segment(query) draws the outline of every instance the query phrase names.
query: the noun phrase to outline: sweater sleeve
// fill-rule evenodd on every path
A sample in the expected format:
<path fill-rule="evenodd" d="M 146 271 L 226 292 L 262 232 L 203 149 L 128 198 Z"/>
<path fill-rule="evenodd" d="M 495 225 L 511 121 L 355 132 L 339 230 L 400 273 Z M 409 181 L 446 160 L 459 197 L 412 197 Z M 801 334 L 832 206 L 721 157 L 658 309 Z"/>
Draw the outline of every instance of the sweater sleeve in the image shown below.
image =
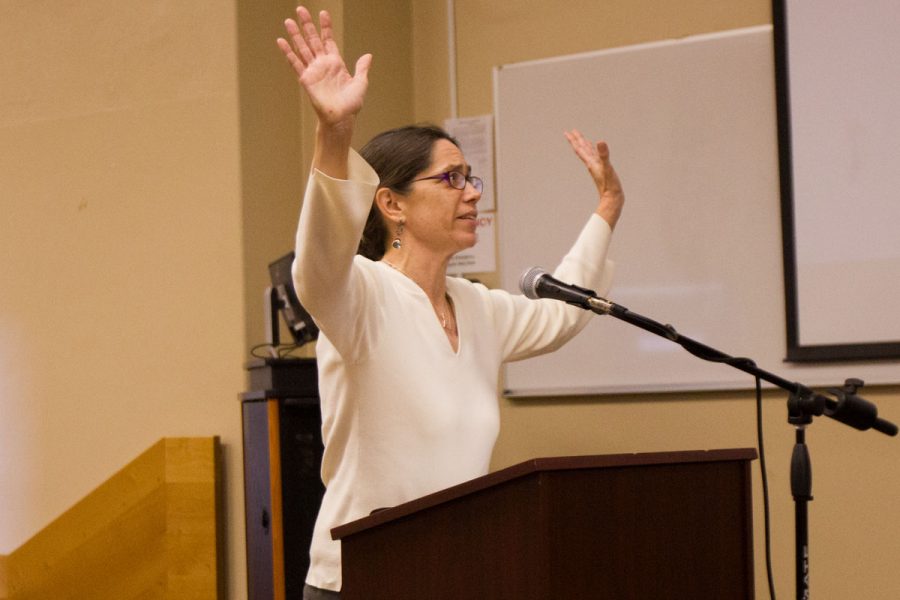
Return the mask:
<path fill-rule="evenodd" d="M 547 299 L 532 300 L 520 295 L 514 295 L 502 290 L 491 290 L 495 324 L 499 336 L 501 359 L 505 362 L 518 360 L 557 350 L 586 326 L 592 313 L 557 300 Z M 614 264 L 606 258 L 612 232 L 606 221 L 594 213 L 585 225 L 573 246 L 554 272 L 554 277 L 562 281 L 597 291 L 600 296 L 605 295 L 610 289 Z"/>
<path fill-rule="evenodd" d="M 366 307 L 374 303 L 366 302 L 367 285 L 365 273 L 356 265 L 356 252 L 379 181 L 377 174 L 355 151 L 351 151 L 348 161 L 348 180 L 334 179 L 317 170 L 313 170 L 307 186 L 296 235 L 295 258 L 292 269 L 294 285 L 300 302 L 313 318 L 320 329 L 347 359 L 353 358 L 348 355 L 359 351 L 372 331 L 360 328 L 361 323 L 372 328 L 371 320 L 364 318 Z"/>

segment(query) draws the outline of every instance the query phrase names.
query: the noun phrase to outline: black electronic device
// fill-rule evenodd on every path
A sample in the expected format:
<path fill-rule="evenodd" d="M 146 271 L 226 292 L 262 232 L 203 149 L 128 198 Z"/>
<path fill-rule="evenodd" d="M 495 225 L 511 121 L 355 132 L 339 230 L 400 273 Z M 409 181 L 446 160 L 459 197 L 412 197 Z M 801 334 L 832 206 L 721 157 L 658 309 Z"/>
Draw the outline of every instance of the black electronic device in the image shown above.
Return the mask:
<path fill-rule="evenodd" d="M 291 273 L 291 269 L 294 259 L 294 252 L 290 252 L 269 264 L 271 287 L 266 290 L 265 304 L 267 316 L 268 338 L 269 343 L 276 347 L 279 343 L 279 329 L 277 315 L 281 314 L 295 343 L 300 346 L 316 339 L 319 331 L 312 318 L 301 304 L 296 294 Z"/>

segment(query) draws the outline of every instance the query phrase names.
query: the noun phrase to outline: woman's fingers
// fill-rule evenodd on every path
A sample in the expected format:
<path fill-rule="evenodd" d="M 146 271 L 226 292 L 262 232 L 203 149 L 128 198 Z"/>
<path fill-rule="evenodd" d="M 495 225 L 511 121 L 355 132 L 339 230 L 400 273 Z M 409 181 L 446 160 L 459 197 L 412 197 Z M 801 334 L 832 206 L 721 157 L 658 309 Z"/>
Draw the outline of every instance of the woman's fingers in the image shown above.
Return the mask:
<path fill-rule="evenodd" d="M 365 54 L 358 59 L 355 67 L 354 78 L 359 78 L 363 82 L 367 82 L 368 72 L 372 62 L 372 54 Z"/>
<path fill-rule="evenodd" d="M 303 61 L 298 57 L 290 43 L 283 38 L 279 38 L 275 41 L 282 51 L 291 67 L 294 69 L 298 76 L 301 76 L 305 68 Z"/>
<path fill-rule="evenodd" d="M 339 50 L 333 36 L 333 30 L 331 18 L 328 12 L 324 10 L 320 12 L 319 18 L 321 34 L 321 40 L 324 47 L 324 51 L 328 53 L 339 53 Z"/>
<path fill-rule="evenodd" d="M 290 40 L 290 48 L 295 56 L 302 62 L 302 66 L 307 66 L 313 59 L 313 55 L 306 43 L 301 33 L 300 26 L 292 19 L 286 19 L 284 25 Z M 279 43 L 280 46 L 290 61 L 287 50 Z"/>
<path fill-rule="evenodd" d="M 297 74 L 301 75 L 319 56 L 330 53 L 339 55 L 339 51 L 333 37 L 333 30 L 331 18 L 327 11 L 321 11 L 320 16 L 321 34 L 317 29 L 307 8 L 299 5 L 296 10 L 298 19 L 286 19 L 284 23 L 289 41 L 283 38 L 278 38 L 276 42 Z"/>
<path fill-rule="evenodd" d="M 296 8 L 297 19 L 287 19 L 284 24 L 295 55 L 301 61 L 303 66 L 307 67 L 317 56 L 331 52 L 337 52 L 337 47 L 333 39 L 331 18 L 327 11 L 321 11 L 320 16 L 321 34 L 317 28 L 310 13 L 303 5 Z M 289 60 L 292 60 L 281 43 L 279 43 Z"/>
<path fill-rule="evenodd" d="M 599 146 L 595 146 L 588 141 L 578 130 L 564 132 L 564 134 L 576 154 L 594 176 L 596 170 L 603 168 L 603 158 L 600 153 Z M 608 149 L 606 155 L 608 158 Z"/>
<path fill-rule="evenodd" d="M 606 216 L 612 225 L 618 217 L 624 197 L 621 184 L 617 174 L 610 160 L 610 151 L 607 143 L 602 140 L 592 144 L 577 130 L 564 132 L 566 138 L 577 155 L 586 166 L 601 196 L 601 207 L 597 210 L 610 212 Z"/>
<path fill-rule="evenodd" d="M 312 52 L 313 55 L 322 54 L 324 51 L 324 46 L 317 29 L 308 10 L 302 6 L 298 6 L 297 11 L 298 21 L 303 32 L 308 47 Z M 327 14 L 323 10 L 322 14 Z"/>

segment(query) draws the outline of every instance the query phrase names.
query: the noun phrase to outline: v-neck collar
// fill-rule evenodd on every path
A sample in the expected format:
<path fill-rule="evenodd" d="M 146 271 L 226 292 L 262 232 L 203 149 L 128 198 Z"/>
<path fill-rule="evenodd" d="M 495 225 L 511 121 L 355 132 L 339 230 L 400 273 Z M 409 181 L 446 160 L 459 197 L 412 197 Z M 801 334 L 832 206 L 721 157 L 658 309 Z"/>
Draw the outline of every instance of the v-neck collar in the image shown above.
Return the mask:
<path fill-rule="evenodd" d="M 434 326 L 438 329 L 445 340 L 448 348 L 453 355 L 458 357 L 462 348 L 463 328 L 457 302 L 450 290 L 450 286 L 447 286 L 446 293 L 453 308 L 457 332 L 457 341 L 456 348 L 454 348 L 451 339 L 441 324 L 439 316 L 434 310 L 430 300 L 425 292 L 414 280 L 398 269 L 383 261 L 376 261 L 382 269 L 392 274 L 393 279 L 397 281 L 405 293 L 412 294 L 428 305 L 433 315 Z"/>

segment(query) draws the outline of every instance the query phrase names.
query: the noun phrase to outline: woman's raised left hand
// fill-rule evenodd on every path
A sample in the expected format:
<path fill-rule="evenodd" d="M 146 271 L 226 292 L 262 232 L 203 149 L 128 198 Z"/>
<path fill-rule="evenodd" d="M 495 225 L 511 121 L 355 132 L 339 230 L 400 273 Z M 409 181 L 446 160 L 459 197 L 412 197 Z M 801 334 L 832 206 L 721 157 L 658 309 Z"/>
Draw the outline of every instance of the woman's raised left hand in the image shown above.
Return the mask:
<path fill-rule="evenodd" d="M 599 200 L 596 213 L 606 220 L 610 227 L 614 228 L 621 214 L 625 199 L 624 192 L 618 176 L 610 161 L 610 155 L 608 145 L 603 141 L 599 141 L 594 144 L 590 142 L 577 130 L 572 130 L 564 133 L 575 153 L 587 168 L 594 182 L 599 194 Z"/>

